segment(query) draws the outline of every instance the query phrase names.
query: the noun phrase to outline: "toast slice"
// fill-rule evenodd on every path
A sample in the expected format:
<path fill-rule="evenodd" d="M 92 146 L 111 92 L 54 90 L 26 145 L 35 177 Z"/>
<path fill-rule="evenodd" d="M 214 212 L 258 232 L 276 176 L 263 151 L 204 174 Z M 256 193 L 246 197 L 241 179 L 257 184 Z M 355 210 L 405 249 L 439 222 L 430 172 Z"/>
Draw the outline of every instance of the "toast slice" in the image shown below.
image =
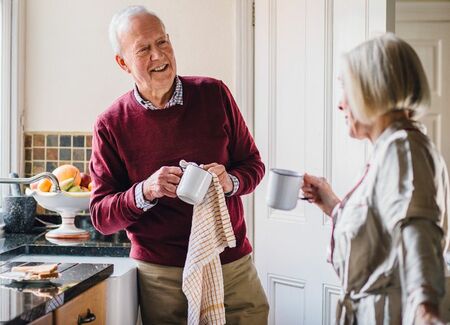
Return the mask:
<path fill-rule="evenodd" d="M 40 264 L 42 265 L 28 266 L 20 266 L 14 267 L 10 270 L 13 272 L 23 272 L 25 273 L 38 275 L 42 274 L 57 273 L 57 264 Z"/>

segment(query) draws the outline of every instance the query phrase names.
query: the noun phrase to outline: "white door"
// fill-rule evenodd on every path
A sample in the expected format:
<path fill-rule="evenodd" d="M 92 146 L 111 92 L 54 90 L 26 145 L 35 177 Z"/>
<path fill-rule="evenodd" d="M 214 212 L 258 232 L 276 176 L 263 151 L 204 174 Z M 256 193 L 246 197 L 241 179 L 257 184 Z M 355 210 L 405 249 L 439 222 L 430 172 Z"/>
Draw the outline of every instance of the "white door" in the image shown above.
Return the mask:
<path fill-rule="evenodd" d="M 358 0 L 256 0 L 255 38 L 255 136 L 267 169 L 277 167 L 326 176 L 332 183 L 339 194 L 344 195 L 362 167 L 365 159 L 365 145 L 348 138 L 343 116 L 336 114 L 335 78 L 337 73 L 337 63 L 342 52 L 351 48 L 365 39 L 375 30 L 383 31 L 386 27 L 386 2 L 381 0 L 362 1 Z M 339 292 L 337 277 L 326 261 L 326 249 L 330 236 L 330 223 L 316 207 L 300 200 L 296 210 L 288 212 L 269 209 L 265 203 L 267 176 L 255 193 L 255 261 L 271 307 L 270 324 L 284 325 L 295 324 L 330 324 L 334 322 L 335 307 Z"/>
<path fill-rule="evenodd" d="M 445 3 L 425 4 L 417 3 L 398 3 L 397 8 L 396 34 L 401 37 L 411 44 L 418 54 L 424 66 L 428 81 L 431 89 L 432 101 L 431 109 L 423 120 L 427 127 L 428 133 L 442 153 L 449 167 L 450 161 L 450 90 L 450 2 Z"/>

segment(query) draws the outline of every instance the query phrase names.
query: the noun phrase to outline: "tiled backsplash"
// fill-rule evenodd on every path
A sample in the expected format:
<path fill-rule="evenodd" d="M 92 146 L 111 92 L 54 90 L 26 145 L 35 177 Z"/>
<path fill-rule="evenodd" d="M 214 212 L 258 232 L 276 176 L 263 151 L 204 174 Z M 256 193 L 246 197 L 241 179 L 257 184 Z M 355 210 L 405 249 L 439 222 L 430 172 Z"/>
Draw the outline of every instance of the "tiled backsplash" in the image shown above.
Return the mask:
<path fill-rule="evenodd" d="M 71 164 L 75 166 L 82 172 L 89 172 L 89 165 L 90 155 L 91 157 L 92 137 L 91 133 L 68 133 L 34 132 L 32 133 L 25 133 L 25 176 L 29 177 L 38 173 L 46 171 L 52 172 L 57 167 L 64 164 Z"/>
<path fill-rule="evenodd" d="M 75 166 L 82 172 L 89 172 L 89 163 L 92 147 L 92 133 L 66 133 L 44 132 L 30 132 L 25 134 L 25 141 L 24 145 L 25 153 L 25 177 L 29 177 L 45 171 L 51 172 L 57 167 L 64 164 L 71 164 Z M 37 210 L 37 214 L 56 214 L 47 210 L 38 205 Z"/>

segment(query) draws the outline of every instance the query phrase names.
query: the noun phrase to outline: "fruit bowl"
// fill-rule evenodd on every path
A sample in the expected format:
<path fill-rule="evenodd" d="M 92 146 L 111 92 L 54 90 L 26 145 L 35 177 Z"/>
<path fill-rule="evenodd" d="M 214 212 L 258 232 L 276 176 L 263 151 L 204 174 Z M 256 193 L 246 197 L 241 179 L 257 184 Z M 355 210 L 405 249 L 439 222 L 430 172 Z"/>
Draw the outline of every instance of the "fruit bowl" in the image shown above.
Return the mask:
<path fill-rule="evenodd" d="M 89 208 L 90 192 L 67 192 L 63 191 L 55 192 L 44 192 L 27 188 L 26 191 L 26 195 L 33 196 L 37 203 L 48 210 L 57 212 L 61 215 L 62 223 L 59 228 L 49 231 L 46 235 L 47 238 L 57 238 L 74 239 L 89 238 L 89 233 L 85 230 L 75 227 L 74 220 L 77 213 Z"/>

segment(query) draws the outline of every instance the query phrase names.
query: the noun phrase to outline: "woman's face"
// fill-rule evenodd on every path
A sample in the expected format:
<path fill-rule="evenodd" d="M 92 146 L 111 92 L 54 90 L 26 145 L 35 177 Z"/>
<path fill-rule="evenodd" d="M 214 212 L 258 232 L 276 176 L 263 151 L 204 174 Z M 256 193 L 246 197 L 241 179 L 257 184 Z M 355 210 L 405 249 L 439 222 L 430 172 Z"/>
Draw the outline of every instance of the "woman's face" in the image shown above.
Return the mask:
<path fill-rule="evenodd" d="M 339 110 L 343 112 L 345 116 L 346 123 L 348 127 L 350 137 L 358 139 L 363 139 L 368 138 L 369 134 L 369 126 L 365 125 L 360 122 L 353 116 L 352 111 L 348 103 L 348 98 L 344 89 L 342 89 L 342 94 L 340 99 L 338 105 Z"/>

